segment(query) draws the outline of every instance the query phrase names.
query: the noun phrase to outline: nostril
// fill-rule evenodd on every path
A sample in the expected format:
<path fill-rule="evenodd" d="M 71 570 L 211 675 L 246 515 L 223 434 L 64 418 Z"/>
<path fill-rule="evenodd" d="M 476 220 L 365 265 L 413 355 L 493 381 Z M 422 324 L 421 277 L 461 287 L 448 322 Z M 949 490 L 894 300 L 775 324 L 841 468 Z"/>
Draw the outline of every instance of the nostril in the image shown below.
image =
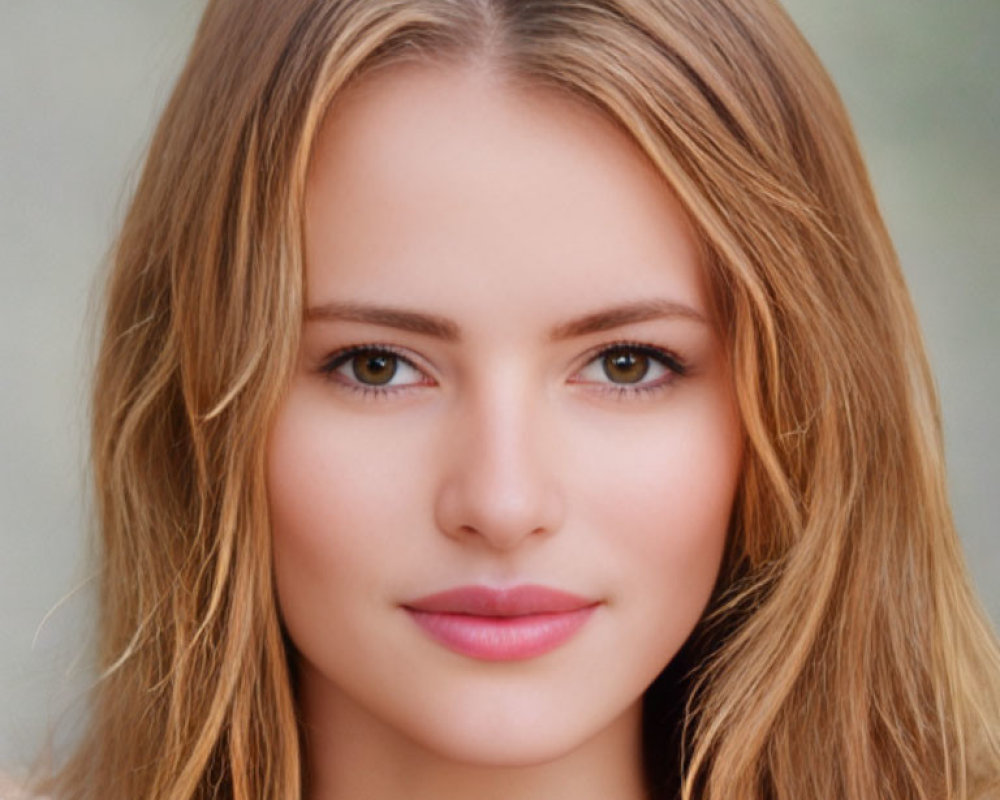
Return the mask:
<path fill-rule="evenodd" d="M 435 500 L 437 525 L 445 534 L 467 541 L 477 538 L 493 547 L 507 549 L 516 546 L 528 537 L 557 530 L 561 525 L 564 505 L 552 455 L 542 447 L 547 438 L 539 435 L 543 420 L 535 411 L 535 397 L 523 380 L 509 374 L 505 379 L 478 388 L 459 410 L 447 443 L 443 443 L 442 470 Z"/>
<path fill-rule="evenodd" d="M 464 540 L 477 538 L 501 550 L 515 547 L 527 538 L 553 532 L 561 526 L 563 513 L 563 501 L 554 483 L 523 484 L 515 490 L 510 485 L 503 487 L 483 481 L 479 482 L 467 473 L 457 475 L 442 486 L 437 497 L 435 513 L 438 527 L 446 535 Z"/>

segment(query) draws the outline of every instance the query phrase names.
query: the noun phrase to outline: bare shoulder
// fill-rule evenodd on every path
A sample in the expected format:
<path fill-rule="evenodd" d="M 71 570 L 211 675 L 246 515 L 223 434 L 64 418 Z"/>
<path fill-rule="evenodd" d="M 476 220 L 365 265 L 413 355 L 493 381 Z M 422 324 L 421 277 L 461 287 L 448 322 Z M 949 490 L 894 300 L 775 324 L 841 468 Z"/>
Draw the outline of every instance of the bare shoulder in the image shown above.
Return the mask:
<path fill-rule="evenodd" d="M 23 785 L 7 774 L 0 773 L 0 800 L 47 800 L 47 798 L 31 794 L 23 788 Z"/>

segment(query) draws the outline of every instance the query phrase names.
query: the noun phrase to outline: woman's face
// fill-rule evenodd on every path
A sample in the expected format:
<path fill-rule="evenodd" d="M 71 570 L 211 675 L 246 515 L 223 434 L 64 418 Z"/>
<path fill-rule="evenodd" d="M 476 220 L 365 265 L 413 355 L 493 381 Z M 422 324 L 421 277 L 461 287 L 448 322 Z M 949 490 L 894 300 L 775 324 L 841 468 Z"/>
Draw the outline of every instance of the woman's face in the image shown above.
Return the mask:
<path fill-rule="evenodd" d="M 668 187 L 627 136 L 594 111 L 550 90 L 513 88 L 481 70 L 409 66 L 369 77 L 340 97 L 319 134 L 306 191 L 307 310 L 297 371 L 269 438 L 268 477 L 278 602 L 299 658 L 306 709 L 470 763 L 516 764 L 551 759 L 608 730 L 637 731 L 642 693 L 680 648 L 704 610 L 718 572 L 741 461 L 741 431 L 725 355 L 710 316 L 707 288 L 691 228 Z"/>

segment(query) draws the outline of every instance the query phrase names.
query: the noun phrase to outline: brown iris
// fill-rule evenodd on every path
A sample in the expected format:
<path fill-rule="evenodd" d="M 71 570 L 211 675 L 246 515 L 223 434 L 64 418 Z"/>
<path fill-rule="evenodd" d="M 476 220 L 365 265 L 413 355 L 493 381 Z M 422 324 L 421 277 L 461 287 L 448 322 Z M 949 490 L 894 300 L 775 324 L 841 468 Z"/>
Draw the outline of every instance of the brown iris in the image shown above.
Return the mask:
<path fill-rule="evenodd" d="M 375 352 L 366 354 L 361 353 L 354 356 L 352 364 L 352 370 L 355 376 L 360 382 L 371 385 L 383 385 L 388 383 L 396 373 L 398 366 L 398 358 L 391 353 Z"/>
<path fill-rule="evenodd" d="M 647 373 L 649 369 L 649 357 L 644 354 L 633 349 L 619 348 L 608 351 L 603 358 L 603 371 L 612 382 L 628 384 L 640 381 Z"/>

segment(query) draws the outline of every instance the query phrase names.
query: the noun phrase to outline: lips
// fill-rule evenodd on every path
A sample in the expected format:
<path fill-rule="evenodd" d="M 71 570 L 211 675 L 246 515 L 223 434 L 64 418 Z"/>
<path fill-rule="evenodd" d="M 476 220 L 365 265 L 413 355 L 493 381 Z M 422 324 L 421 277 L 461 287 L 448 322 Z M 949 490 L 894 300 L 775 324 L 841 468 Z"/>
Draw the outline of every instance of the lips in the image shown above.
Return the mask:
<path fill-rule="evenodd" d="M 514 587 L 498 589 L 482 586 L 462 586 L 417 599 L 403 605 L 420 628 L 440 644 L 457 653 L 482 660 L 499 661 L 529 658 L 543 654 L 559 646 L 569 639 L 584 625 L 600 602 L 559 590 L 537 585 L 522 585 Z"/>
<path fill-rule="evenodd" d="M 538 585 L 523 585 L 502 589 L 496 589 L 483 586 L 462 586 L 418 599 L 405 605 L 410 608 L 421 611 L 486 616 L 519 616 L 535 614 L 569 612 L 593 605 L 596 601 L 565 592 Z"/>

